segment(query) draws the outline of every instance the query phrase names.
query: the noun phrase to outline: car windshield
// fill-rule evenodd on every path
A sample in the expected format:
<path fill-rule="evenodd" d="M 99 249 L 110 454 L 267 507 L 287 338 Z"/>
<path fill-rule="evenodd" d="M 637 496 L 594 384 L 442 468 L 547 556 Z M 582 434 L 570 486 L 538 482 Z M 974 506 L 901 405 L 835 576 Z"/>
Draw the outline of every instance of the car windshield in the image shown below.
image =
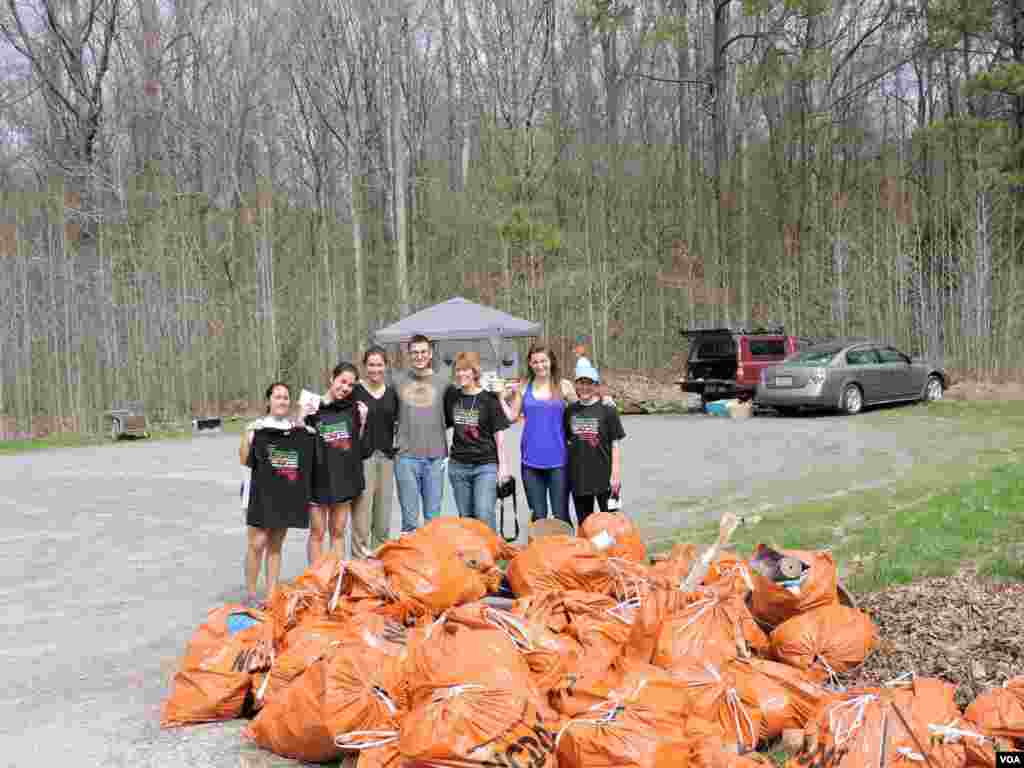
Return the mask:
<path fill-rule="evenodd" d="M 815 367 L 828 365 L 841 350 L 835 348 L 807 349 L 792 356 L 785 360 L 785 365 L 790 366 Z"/>

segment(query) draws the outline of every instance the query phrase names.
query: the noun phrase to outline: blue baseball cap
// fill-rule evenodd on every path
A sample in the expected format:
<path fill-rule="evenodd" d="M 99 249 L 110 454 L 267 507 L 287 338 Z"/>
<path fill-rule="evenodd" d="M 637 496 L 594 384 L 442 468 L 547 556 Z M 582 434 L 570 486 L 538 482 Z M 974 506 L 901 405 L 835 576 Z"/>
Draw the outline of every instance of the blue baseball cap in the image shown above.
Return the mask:
<path fill-rule="evenodd" d="M 576 362 L 575 375 L 575 380 L 588 379 L 596 383 L 600 383 L 600 378 L 597 370 L 587 358 L 582 357 Z"/>

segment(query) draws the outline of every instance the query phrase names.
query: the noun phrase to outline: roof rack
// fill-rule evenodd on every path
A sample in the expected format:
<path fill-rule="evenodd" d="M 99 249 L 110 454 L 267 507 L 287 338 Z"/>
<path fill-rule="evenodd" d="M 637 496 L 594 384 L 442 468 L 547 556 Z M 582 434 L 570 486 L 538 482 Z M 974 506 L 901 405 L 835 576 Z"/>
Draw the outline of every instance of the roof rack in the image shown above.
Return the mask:
<path fill-rule="evenodd" d="M 700 335 L 713 334 L 769 335 L 785 335 L 785 327 L 781 324 L 769 324 L 761 325 L 747 324 L 749 325 L 715 326 L 708 325 L 707 327 L 686 329 L 680 331 L 681 335 L 689 337 Z"/>

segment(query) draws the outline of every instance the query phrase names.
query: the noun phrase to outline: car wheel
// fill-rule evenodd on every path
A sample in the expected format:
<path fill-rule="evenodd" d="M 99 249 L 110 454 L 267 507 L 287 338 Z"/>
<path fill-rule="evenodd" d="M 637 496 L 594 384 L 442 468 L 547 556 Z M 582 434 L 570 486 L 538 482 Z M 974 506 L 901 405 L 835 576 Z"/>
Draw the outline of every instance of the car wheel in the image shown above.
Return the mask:
<path fill-rule="evenodd" d="M 780 417 L 793 417 L 797 415 L 798 409 L 791 407 L 776 407 L 775 410 Z"/>
<path fill-rule="evenodd" d="M 927 403 L 942 399 L 944 391 L 942 380 L 937 376 L 933 375 L 928 378 L 925 389 L 924 399 Z"/>
<path fill-rule="evenodd" d="M 848 415 L 854 415 L 860 412 L 863 406 L 863 393 L 859 386 L 855 384 L 850 384 L 844 389 L 842 398 L 841 407 L 842 411 Z"/>

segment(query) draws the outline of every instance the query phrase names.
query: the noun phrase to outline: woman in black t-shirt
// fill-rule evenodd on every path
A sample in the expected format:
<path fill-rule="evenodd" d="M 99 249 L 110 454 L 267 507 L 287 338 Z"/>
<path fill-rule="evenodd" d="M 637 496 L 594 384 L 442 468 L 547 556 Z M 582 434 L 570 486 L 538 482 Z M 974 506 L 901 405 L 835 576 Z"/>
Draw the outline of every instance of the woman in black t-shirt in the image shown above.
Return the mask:
<path fill-rule="evenodd" d="M 375 549 L 390 538 L 392 510 L 395 428 L 398 412 L 398 399 L 395 390 L 384 381 L 388 362 L 385 350 L 379 346 L 372 346 L 365 352 L 363 360 L 367 378 L 357 384 L 352 397 L 368 406 L 367 425 L 362 444 L 363 463 L 366 486 L 362 494 L 354 500 L 352 512 L 352 552 L 354 558 L 370 558 Z"/>
<path fill-rule="evenodd" d="M 508 477 L 504 446 L 504 432 L 510 425 L 496 394 L 482 389 L 479 383 L 481 373 L 479 355 L 474 352 L 463 352 L 456 355 L 453 367 L 456 384 L 462 388 L 449 390 L 445 397 L 445 411 L 446 425 L 454 430 L 449 456 L 448 473 L 456 506 L 460 516 L 480 519 L 497 532 L 495 510 L 497 495 L 497 485 Z"/>
<path fill-rule="evenodd" d="M 245 601 L 249 607 L 257 603 L 257 584 L 261 565 L 265 559 L 267 596 L 271 594 L 279 578 L 283 543 L 289 528 L 307 528 L 309 524 L 307 509 L 311 498 L 320 456 L 319 440 L 313 431 L 288 419 L 291 406 L 288 386 L 276 381 L 265 391 L 268 402 L 267 416 L 249 424 L 242 437 L 240 449 L 240 464 L 251 468 L 251 483 L 247 509 L 248 541 L 245 569 L 247 595 Z"/>
<path fill-rule="evenodd" d="M 331 551 L 340 558 L 344 556 L 344 537 L 353 501 L 363 492 L 365 485 L 362 458 L 362 440 L 366 426 L 367 406 L 351 396 L 359 377 L 358 371 L 351 363 L 342 362 L 333 370 L 328 401 L 321 403 L 317 412 L 306 416 L 306 424 L 314 429 L 321 437 L 323 460 L 314 493 L 315 507 L 310 510 L 310 533 L 307 545 L 307 555 L 311 565 L 321 557 L 325 528 L 329 526 Z"/>

